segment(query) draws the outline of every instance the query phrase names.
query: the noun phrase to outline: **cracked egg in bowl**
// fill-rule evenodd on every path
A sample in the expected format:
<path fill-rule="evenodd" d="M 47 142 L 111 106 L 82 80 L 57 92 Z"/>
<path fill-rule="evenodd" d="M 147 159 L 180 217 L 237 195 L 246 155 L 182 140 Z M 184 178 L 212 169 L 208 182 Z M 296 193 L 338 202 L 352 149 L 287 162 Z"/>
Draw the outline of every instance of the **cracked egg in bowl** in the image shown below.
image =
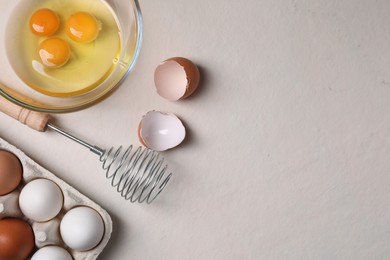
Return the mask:
<path fill-rule="evenodd" d="M 0 93 L 11 101 L 30 109 L 48 112 L 68 112 L 78 110 L 95 103 L 104 97 L 120 84 L 124 78 L 133 67 L 137 59 L 140 50 L 142 31 L 142 21 L 139 6 L 136 0 L 35 0 L 20 0 L 13 3 L 2 3 L 3 21 L 0 30 L 3 35 L 4 47 L 0 57 L 2 64 L 6 63 L 9 70 L 6 77 L 1 77 Z"/>

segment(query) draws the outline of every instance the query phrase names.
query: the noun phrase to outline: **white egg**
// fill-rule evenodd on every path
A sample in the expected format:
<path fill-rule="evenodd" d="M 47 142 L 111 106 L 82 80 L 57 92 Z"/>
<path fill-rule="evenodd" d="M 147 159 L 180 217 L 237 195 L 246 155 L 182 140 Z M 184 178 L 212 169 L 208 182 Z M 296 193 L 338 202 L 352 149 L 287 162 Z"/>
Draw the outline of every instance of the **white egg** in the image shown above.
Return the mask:
<path fill-rule="evenodd" d="M 36 179 L 26 184 L 22 190 L 20 194 L 19 201 L 19 205 L 21 210 L 25 216 L 35 221 L 42 222 L 47 221 L 55 217 L 60 211 L 63 205 L 63 195 L 61 190 L 57 184 L 50 180 L 46 179 Z"/>
<path fill-rule="evenodd" d="M 32 256 L 31 260 L 72 260 L 72 257 L 68 251 L 67 251 L 63 248 L 56 246 L 47 246 L 40 249 Z"/>
<path fill-rule="evenodd" d="M 91 249 L 98 245 L 102 238 L 104 234 L 104 223 L 99 213 L 89 207 L 82 206 L 71 209 L 64 216 L 61 222 L 60 226 L 60 230 L 61 236 L 66 245 L 75 250 L 82 251 L 86 251 Z"/>
<path fill-rule="evenodd" d="M 139 133 L 138 131 L 139 138 L 142 144 L 151 149 L 157 151 L 162 151 L 173 148 L 178 145 L 184 140 L 186 132 L 184 126 L 179 118 L 173 114 L 162 113 L 157 111 L 151 111 L 143 116 L 139 126 Z"/>

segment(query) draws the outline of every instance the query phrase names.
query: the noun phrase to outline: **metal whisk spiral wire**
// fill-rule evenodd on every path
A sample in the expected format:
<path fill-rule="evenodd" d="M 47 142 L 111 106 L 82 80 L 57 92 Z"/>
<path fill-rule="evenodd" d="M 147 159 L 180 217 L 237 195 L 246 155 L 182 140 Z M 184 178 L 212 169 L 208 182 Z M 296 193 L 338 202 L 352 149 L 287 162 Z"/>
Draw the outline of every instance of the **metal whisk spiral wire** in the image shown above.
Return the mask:
<path fill-rule="evenodd" d="M 172 173 L 166 174 L 167 165 L 164 165 L 164 159 L 160 157 L 158 153 L 149 149 L 138 147 L 136 150 L 131 144 L 125 151 L 121 145 L 116 151 L 113 147 L 107 150 L 101 148 L 90 144 L 70 134 L 48 122 L 47 127 L 80 144 L 88 148 L 90 151 L 99 156 L 103 168 L 106 172 L 106 177 L 111 180 L 111 184 L 120 194 L 124 198 L 132 202 L 145 202 L 149 204 L 155 200 L 165 187 L 171 178 Z"/>
<path fill-rule="evenodd" d="M 158 153 L 149 149 L 138 147 L 136 150 L 131 144 L 125 151 L 121 145 L 116 151 L 113 147 L 100 156 L 100 160 L 102 163 L 102 167 L 106 172 L 106 177 L 111 180 L 111 185 L 120 193 L 122 197 L 133 202 L 137 202 L 141 203 L 146 201 L 149 204 L 160 194 L 167 184 L 173 173 L 167 174 L 166 175 L 167 165 L 164 165 L 164 159 L 160 157 Z"/>

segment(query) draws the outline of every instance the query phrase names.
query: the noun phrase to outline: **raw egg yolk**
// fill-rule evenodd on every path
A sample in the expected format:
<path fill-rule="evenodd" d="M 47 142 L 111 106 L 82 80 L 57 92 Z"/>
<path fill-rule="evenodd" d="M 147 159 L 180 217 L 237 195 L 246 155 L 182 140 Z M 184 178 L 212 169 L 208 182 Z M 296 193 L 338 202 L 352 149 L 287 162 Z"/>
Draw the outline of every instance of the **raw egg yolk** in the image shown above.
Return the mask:
<path fill-rule="evenodd" d="M 33 13 L 30 19 L 29 23 L 31 31 L 35 34 L 39 36 L 48 36 L 53 34 L 58 30 L 60 23 L 60 21 L 58 15 L 53 11 L 49 9 L 45 8 L 41 9 L 40 9 Z"/>
<path fill-rule="evenodd" d="M 59 38 L 48 38 L 41 43 L 39 47 L 39 55 L 44 65 L 51 68 L 57 68 L 62 66 L 66 64 L 69 59 L 70 55 L 70 48 L 67 42 Z"/>
<path fill-rule="evenodd" d="M 99 33 L 99 25 L 97 19 L 92 15 L 86 12 L 78 12 L 73 14 L 72 14 L 66 23 L 65 28 L 67 35 L 73 40 L 80 43 L 88 43 L 94 41 L 97 37 Z"/>

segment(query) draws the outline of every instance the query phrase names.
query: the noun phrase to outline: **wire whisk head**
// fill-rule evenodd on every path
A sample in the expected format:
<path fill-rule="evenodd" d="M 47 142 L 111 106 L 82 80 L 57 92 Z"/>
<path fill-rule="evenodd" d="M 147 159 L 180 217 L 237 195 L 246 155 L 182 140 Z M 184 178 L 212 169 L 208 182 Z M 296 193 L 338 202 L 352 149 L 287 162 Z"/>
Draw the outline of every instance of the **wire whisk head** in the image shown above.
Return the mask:
<path fill-rule="evenodd" d="M 122 197 L 133 202 L 137 202 L 141 203 L 146 201 L 148 204 L 154 201 L 168 183 L 173 173 L 166 174 L 167 169 L 167 165 L 164 165 L 164 159 L 160 157 L 158 153 L 149 149 L 139 147 L 135 149 L 131 144 L 126 150 L 121 146 L 116 150 L 112 147 L 104 152 L 100 157 L 100 161 L 102 162 L 102 167 L 106 172 L 106 177 L 111 180 L 111 185 L 120 193 Z"/>

